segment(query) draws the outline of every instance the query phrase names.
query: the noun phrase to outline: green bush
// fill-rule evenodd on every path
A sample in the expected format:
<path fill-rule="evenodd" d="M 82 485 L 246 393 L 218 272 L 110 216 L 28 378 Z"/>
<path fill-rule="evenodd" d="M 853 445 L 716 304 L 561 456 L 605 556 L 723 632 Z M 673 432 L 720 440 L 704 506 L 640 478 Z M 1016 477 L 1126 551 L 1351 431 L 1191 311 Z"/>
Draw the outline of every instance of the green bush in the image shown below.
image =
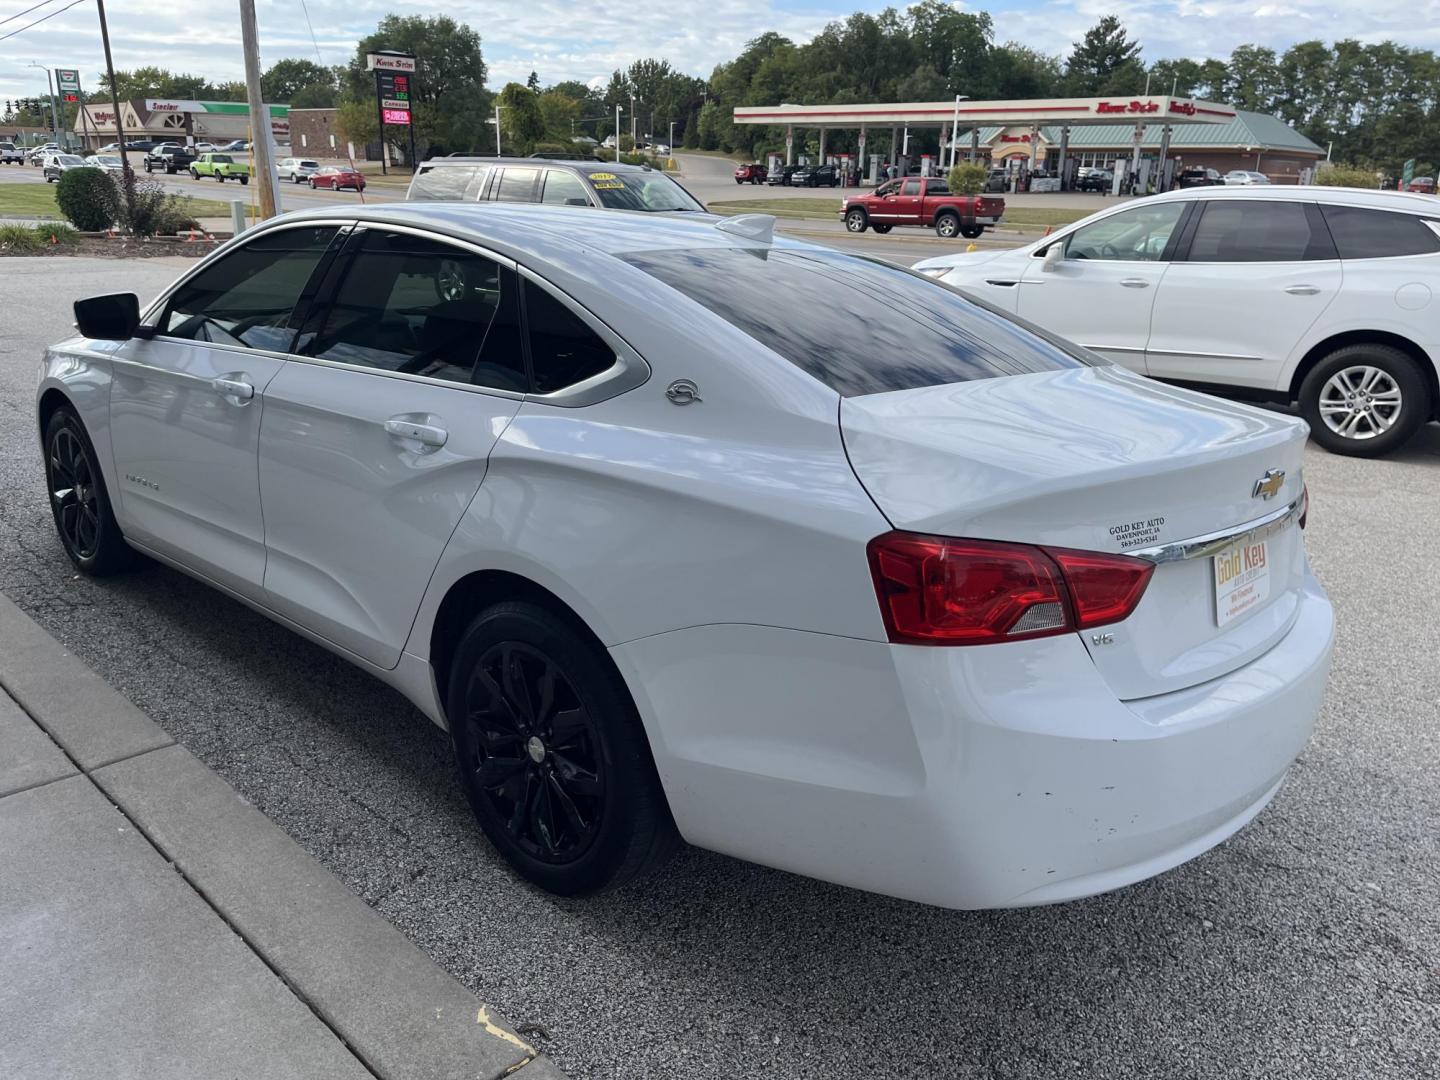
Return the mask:
<path fill-rule="evenodd" d="M 96 168 L 80 168 L 63 171 L 57 184 L 56 197 L 57 205 L 66 218 L 82 231 L 102 231 L 111 227 L 116 219 L 118 190 L 114 181 L 106 171 Z"/>
<path fill-rule="evenodd" d="M 535 144 L 531 151 L 532 156 L 541 157 L 571 157 L 576 156 L 576 146 L 556 141 L 540 141 Z"/>
<path fill-rule="evenodd" d="M 0 226 L 0 253 L 8 254 L 36 252 L 43 246 L 36 227 L 29 225 L 8 224 Z"/>
<path fill-rule="evenodd" d="M 148 236 L 177 233 L 197 225 L 191 213 L 189 200 L 181 196 L 166 193 L 159 181 L 151 179 L 136 179 L 133 173 L 127 173 L 124 184 L 130 188 L 130 197 L 120 201 L 119 216 L 123 229 L 137 236 Z"/>
<path fill-rule="evenodd" d="M 952 193 L 967 195 L 977 195 L 982 192 L 987 178 L 987 169 L 978 163 L 967 162 L 954 165 L 948 172 L 947 183 Z"/>
<path fill-rule="evenodd" d="M 1320 185 L 1374 190 L 1380 187 L 1380 178 L 1375 170 L 1355 165 L 1333 165 L 1329 167 L 1317 170 L 1315 182 Z"/>

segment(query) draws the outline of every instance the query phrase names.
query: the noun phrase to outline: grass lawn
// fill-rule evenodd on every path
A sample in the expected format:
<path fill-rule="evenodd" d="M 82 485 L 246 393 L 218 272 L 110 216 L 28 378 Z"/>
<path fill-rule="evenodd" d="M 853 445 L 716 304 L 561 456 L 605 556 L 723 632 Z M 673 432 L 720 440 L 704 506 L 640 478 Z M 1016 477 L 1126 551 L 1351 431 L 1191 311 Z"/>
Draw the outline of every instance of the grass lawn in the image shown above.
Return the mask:
<path fill-rule="evenodd" d="M 788 218 L 837 220 L 842 197 L 838 195 L 830 197 L 804 197 L 746 200 L 711 201 L 707 206 L 715 212 L 725 214 L 752 213 L 768 213 Z M 1004 215 L 1004 222 L 1011 225 L 1056 226 L 1069 224 L 1095 211 L 1087 209 L 1052 208 L 1016 206 L 1011 204 Z M 1100 209 L 1103 203 L 1097 203 L 1095 209 Z"/>
<path fill-rule="evenodd" d="M 0 216 L 63 218 L 55 202 L 55 186 L 50 184 L 18 183 L 0 183 Z M 229 203 L 206 199 L 187 198 L 182 199 L 188 206 L 188 212 L 195 217 L 229 217 L 230 211 Z M 247 205 L 247 213 L 251 216 L 257 216 L 254 205 Z"/>

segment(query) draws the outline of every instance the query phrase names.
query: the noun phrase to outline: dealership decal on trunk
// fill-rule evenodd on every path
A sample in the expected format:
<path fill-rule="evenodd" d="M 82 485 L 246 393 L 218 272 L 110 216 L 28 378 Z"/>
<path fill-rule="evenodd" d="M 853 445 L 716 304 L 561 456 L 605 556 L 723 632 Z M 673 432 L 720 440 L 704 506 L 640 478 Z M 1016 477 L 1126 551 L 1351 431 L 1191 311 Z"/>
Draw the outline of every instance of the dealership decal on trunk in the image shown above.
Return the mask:
<path fill-rule="evenodd" d="M 1159 540 L 1166 519 L 1163 515 L 1151 518 L 1114 525 L 1109 528 L 1109 535 L 1117 540 L 1121 549 L 1150 546 Z"/>

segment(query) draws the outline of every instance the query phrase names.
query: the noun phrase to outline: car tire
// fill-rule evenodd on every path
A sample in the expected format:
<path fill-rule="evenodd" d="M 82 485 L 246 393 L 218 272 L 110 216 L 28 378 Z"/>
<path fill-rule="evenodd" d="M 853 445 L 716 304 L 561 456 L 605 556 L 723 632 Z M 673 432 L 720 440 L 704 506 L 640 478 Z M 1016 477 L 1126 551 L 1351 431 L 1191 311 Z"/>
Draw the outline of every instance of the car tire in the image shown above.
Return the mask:
<path fill-rule="evenodd" d="M 311 190 L 317 190 L 317 185 L 313 179 L 309 181 L 309 186 Z"/>
<path fill-rule="evenodd" d="M 193 168 L 189 170 L 190 177 L 194 180 L 199 181 L 199 175 L 197 171 Z"/>
<path fill-rule="evenodd" d="M 865 232 L 868 226 L 868 213 L 862 208 L 854 208 L 847 212 L 845 218 L 845 226 L 848 232 L 860 234 Z"/>
<path fill-rule="evenodd" d="M 961 236 L 967 239 L 976 239 L 983 235 L 984 230 L 983 226 L 962 226 L 960 230 Z"/>
<path fill-rule="evenodd" d="M 955 213 L 942 213 L 936 217 L 934 226 L 937 236 L 943 239 L 953 239 L 961 230 L 960 220 Z"/>
<path fill-rule="evenodd" d="M 1378 343 L 1359 343 L 1338 348 L 1319 361 L 1304 378 L 1299 391 L 1299 406 L 1316 443 L 1332 453 L 1348 456 L 1378 457 L 1401 447 L 1433 414 L 1428 383 L 1413 359 L 1399 348 Z"/>
<path fill-rule="evenodd" d="M 736 178 L 735 183 L 739 186 L 743 184 L 744 180 L 741 178 Z"/>
<path fill-rule="evenodd" d="M 248 176 L 243 176 L 243 175 L 238 178 L 242 186 L 248 186 L 249 178 Z"/>
<path fill-rule="evenodd" d="M 44 440 L 45 472 L 53 519 L 66 554 L 81 572 L 93 576 L 106 576 L 124 570 L 134 564 L 137 554 L 126 542 L 114 517 L 99 460 L 83 424 L 72 408 L 61 405 L 51 416 L 46 425 Z"/>
<path fill-rule="evenodd" d="M 877 224 L 872 226 L 874 230 L 877 234 L 887 234 L 892 230 L 893 226 L 888 224 Z"/>
<path fill-rule="evenodd" d="M 566 896 L 585 895 L 616 887 L 656 869 L 678 847 L 678 838 L 638 713 L 621 678 L 602 649 L 569 620 L 544 607 L 528 602 L 501 602 L 480 613 L 468 627 L 456 648 L 449 680 L 447 709 L 460 784 L 482 830 L 520 877 L 550 892 Z"/>

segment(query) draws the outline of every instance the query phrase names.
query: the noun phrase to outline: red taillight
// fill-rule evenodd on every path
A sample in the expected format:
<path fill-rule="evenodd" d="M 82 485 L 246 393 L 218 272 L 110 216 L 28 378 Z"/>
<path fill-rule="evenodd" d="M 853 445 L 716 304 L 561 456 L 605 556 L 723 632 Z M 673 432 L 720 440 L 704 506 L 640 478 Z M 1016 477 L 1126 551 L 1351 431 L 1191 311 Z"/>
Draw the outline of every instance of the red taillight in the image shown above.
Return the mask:
<path fill-rule="evenodd" d="M 890 641 L 917 644 L 977 644 L 1019 640 L 1073 631 L 1123 620 L 1135 609 L 1154 569 L 1154 564 L 1133 557 L 1067 550 L 1051 550 L 1024 544 L 958 539 L 893 532 L 873 539 L 867 547 L 873 576 Z"/>

